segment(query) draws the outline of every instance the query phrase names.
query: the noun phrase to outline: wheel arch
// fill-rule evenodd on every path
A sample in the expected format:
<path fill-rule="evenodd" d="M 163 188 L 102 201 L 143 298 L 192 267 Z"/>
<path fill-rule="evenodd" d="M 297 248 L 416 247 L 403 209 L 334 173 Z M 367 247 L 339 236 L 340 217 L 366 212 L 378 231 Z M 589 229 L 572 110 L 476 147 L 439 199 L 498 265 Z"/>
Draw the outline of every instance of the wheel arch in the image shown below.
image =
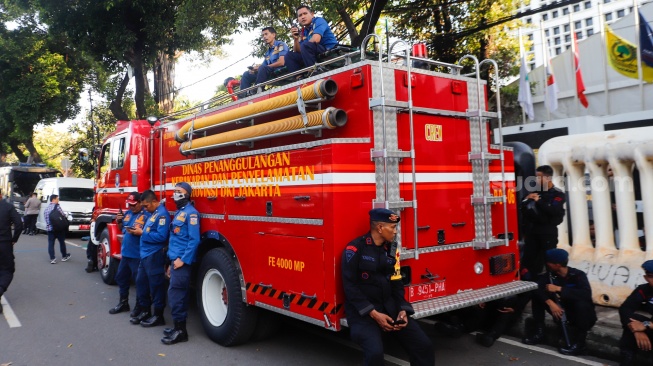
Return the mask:
<path fill-rule="evenodd" d="M 246 284 L 240 262 L 237 254 L 230 242 L 226 237 L 216 230 L 210 230 L 202 233 L 197 253 L 196 263 L 198 263 L 198 267 L 206 253 L 213 249 L 219 248 L 223 248 L 232 256 L 238 275 L 243 295 L 242 301 L 247 303 L 247 297 Z"/>

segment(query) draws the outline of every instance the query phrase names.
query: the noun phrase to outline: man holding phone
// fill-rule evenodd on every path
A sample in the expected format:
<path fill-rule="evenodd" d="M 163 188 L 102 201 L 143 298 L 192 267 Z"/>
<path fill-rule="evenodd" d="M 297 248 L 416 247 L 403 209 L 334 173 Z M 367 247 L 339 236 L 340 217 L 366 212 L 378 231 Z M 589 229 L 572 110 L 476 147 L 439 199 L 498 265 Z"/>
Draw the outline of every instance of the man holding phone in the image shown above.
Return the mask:
<path fill-rule="evenodd" d="M 302 28 L 296 26 L 291 28 L 291 34 L 294 40 L 293 51 L 286 54 L 286 66 L 290 72 L 294 72 L 303 68 L 312 66 L 316 63 L 317 55 L 325 52 L 333 48 L 337 45 L 337 40 L 325 19 L 321 17 L 316 17 L 311 9 L 306 5 L 301 5 L 296 8 L 297 17 L 299 24 Z"/>
<path fill-rule="evenodd" d="M 286 43 L 282 41 L 276 40 L 277 31 L 272 27 L 267 27 L 262 30 L 261 35 L 268 48 L 264 56 L 264 62 L 260 65 L 247 67 L 249 70 L 244 73 L 241 78 L 240 89 L 245 89 L 257 84 L 263 83 L 269 79 L 275 69 L 285 66 L 285 57 L 288 52 L 288 47 Z M 239 97 L 244 97 L 244 94 L 239 94 Z"/>
<path fill-rule="evenodd" d="M 346 247 L 342 256 L 342 276 L 345 295 L 345 309 L 352 340 L 363 348 L 365 365 L 384 365 L 383 331 L 392 336 L 408 351 L 411 365 L 434 365 L 435 357 L 432 343 L 420 327 L 417 322 L 410 320 L 408 316 L 414 313 L 412 306 L 406 301 L 398 263 L 399 254 L 395 238 L 400 217 L 390 210 L 377 208 L 370 211 L 370 232 L 351 241 Z"/>
<path fill-rule="evenodd" d="M 129 295 L 129 290 L 131 281 L 135 281 L 140 261 L 140 236 L 134 232 L 134 228 L 143 228 L 150 214 L 143 209 L 138 192 L 131 192 L 125 202 L 129 210 L 123 217 L 122 210 L 117 214 L 116 221 L 119 229 L 122 231 L 123 237 L 121 248 L 121 258 L 115 278 L 119 288 L 120 301 L 116 306 L 109 310 L 109 314 L 116 314 L 121 312 L 130 310 L 128 299 Z M 132 317 L 137 316 L 142 310 L 139 305 L 137 299 L 135 307 L 131 314 Z"/>

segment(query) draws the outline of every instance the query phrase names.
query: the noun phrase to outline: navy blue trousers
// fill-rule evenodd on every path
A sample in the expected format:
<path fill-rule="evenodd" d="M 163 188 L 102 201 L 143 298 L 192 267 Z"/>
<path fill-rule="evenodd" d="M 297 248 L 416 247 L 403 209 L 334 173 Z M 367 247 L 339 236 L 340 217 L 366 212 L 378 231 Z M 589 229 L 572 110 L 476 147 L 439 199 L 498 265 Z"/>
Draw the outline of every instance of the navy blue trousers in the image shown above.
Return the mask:
<path fill-rule="evenodd" d="M 317 55 L 326 52 L 327 50 L 324 46 L 318 43 L 310 42 L 303 42 L 301 45 L 301 51 L 300 53 L 292 51 L 287 53 L 285 57 L 285 65 L 288 69 L 290 73 L 301 69 L 307 67 L 312 66 L 316 63 Z"/>
<path fill-rule="evenodd" d="M 142 309 L 148 309 L 153 305 L 155 309 L 165 309 L 166 290 L 164 264 L 167 262 L 162 249 L 151 255 L 140 260 L 136 282 L 137 292 L 137 300 Z"/>
<path fill-rule="evenodd" d="M 65 241 L 66 232 L 60 231 L 62 232 L 48 231 L 48 252 L 51 260 L 55 259 L 55 251 L 54 249 L 55 239 L 59 241 L 62 258 L 67 255 L 67 251 Z"/>
<path fill-rule="evenodd" d="M 387 335 L 400 344 L 408 352 L 411 366 L 433 366 L 435 363 L 435 354 L 432 342 L 420 327 L 416 320 L 409 318 L 406 327 L 398 331 L 388 332 L 384 332 L 379 326 L 370 316 L 364 317 L 348 318 L 348 322 L 352 340 L 362 347 L 364 354 L 364 365 L 369 366 L 384 365 L 384 358 L 383 335 Z"/>
<path fill-rule="evenodd" d="M 190 290 L 191 265 L 187 264 L 177 269 L 173 269 L 173 265 L 171 262 L 170 279 L 170 284 L 168 290 L 168 300 L 171 310 L 171 314 L 174 321 L 177 322 L 185 321 L 187 317 L 188 313 L 189 292 Z"/>
<path fill-rule="evenodd" d="M 119 287 L 119 293 L 121 299 L 128 298 L 131 281 L 135 281 L 136 279 L 140 262 L 140 258 L 132 258 L 122 257 L 119 263 L 119 266 L 115 278 L 115 280 Z"/>

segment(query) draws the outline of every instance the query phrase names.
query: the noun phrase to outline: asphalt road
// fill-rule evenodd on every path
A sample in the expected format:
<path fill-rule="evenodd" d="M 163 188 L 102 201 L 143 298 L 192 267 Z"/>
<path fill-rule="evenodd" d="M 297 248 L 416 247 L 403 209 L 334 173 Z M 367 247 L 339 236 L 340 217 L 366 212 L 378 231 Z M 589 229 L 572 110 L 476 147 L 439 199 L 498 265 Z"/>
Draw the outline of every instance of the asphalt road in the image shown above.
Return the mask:
<path fill-rule="evenodd" d="M 110 316 L 107 311 L 118 302 L 118 287 L 105 285 L 97 272 L 90 274 L 84 272 L 86 261 L 82 238 L 70 238 L 68 247 L 73 257 L 67 262 L 49 263 L 46 235 L 22 236 L 15 248 L 17 267 L 14 281 L 2 300 L 5 312 L 0 318 L 0 366 L 37 365 L 217 365 L 358 365 L 362 363 L 361 352 L 349 341 L 347 332 L 336 333 L 287 318 L 278 333 L 270 339 L 230 348 L 221 347 L 204 336 L 194 304 L 188 321 L 190 342 L 167 347 L 160 342 L 162 327 L 147 329 L 129 324 L 127 312 Z M 427 319 L 420 322 L 435 344 L 437 365 L 612 365 L 616 363 L 589 357 L 573 358 L 559 355 L 552 348 L 523 346 L 515 339 L 501 338 L 491 349 L 475 345 L 472 334 L 451 340 L 433 333 L 432 321 Z M 408 365 L 407 356 L 400 348 L 390 345 L 386 351 L 386 365 Z M 131 304 L 135 297 L 132 291 Z M 167 311 L 166 320 L 171 320 Z"/>

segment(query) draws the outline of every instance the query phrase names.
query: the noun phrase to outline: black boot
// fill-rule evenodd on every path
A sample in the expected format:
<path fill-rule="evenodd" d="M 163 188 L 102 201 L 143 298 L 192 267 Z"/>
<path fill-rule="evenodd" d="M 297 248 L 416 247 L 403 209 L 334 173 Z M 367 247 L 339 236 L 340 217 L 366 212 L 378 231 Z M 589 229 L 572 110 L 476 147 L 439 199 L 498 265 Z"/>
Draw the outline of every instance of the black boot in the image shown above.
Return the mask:
<path fill-rule="evenodd" d="M 143 309 L 141 313 L 135 317 L 131 318 L 130 321 L 131 324 L 136 325 L 140 324 L 143 321 L 150 318 L 151 317 L 151 313 L 149 309 Z"/>
<path fill-rule="evenodd" d="M 147 328 L 161 325 L 165 325 L 165 321 L 163 315 L 163 309 L 155 309 L 154 311 L 154 315 L 149 318 L 146 320 L 141 321 L 140 325 Z"/>
<path fill-rule="evenodd" d="M 586 343 L 587 331 L 578 331 L 577 339 L 576 343 L 575 343 L 570 346 L 566 346 L 558 348 L 559 353 L 566 355 L 573 355 L 571 356 L 581 355 L 586 353 Z"/>
<path fill-rule="evenodd" d="M 188 334 L 186 328 L 186 321 L 182 321 L 178 322 L 175 321 L 175 325 L 174 329 L 169 336 L 167 336 L 161 339 L 161 342 L 167 345 L 172 345 L 181 342 L 188 342 Z"/>
<path fill-rule="evenodd" d="M 480 332 L 476 334 L 475 339 L 477 343 L 486 347 L 491 347 L 495 342 L 495 340 L 499 338 L 496 334 L 490 331 L 491 332 L 484 333 L 486 332 Z"/>
<path fill-rule="evenodd" d="M 539 344 L 543 342 L 545 338 L 544 331 L 544 325 L 542 324 L 537 324 L 535 328 L 535 331 L 533 335 L 525 337 L 522 339 L 522 343 L 529 345 L 535 345 Z"/>
<path fill-rule="evenodd" d="M 163 332 L 164 336 L 165 337 L 169 337 L 175 330 L 175 328 L 173 327 L 171 328 L 164 328 Z M 176 325 L 176 322 L 175 323 Z"/>
<path fill-rule="evenodd" d="M 89 273 L 93 272 L 94 270 L 94 266 L 93 261 L 89 259 L 87 262 L 87 267 L 85 269 L 86 272 Z"/>
<path fill-rule="evenodd" d="M 128 298 L 124 297 L 125 298 L 121 298 L 119 303 L 113 308 L 109 310 L 110 315 L 111 314 L 115 314 L 120 313 L 124 311 L 129 311 L 130 307 L 128 302 Z"/>
<path fill-rule="evenodd" d="M 135 306 L 131 312 L 130 315 L 131 318 L 136 318 L 143 310 L 143 308 L 136 302 Z"/>

